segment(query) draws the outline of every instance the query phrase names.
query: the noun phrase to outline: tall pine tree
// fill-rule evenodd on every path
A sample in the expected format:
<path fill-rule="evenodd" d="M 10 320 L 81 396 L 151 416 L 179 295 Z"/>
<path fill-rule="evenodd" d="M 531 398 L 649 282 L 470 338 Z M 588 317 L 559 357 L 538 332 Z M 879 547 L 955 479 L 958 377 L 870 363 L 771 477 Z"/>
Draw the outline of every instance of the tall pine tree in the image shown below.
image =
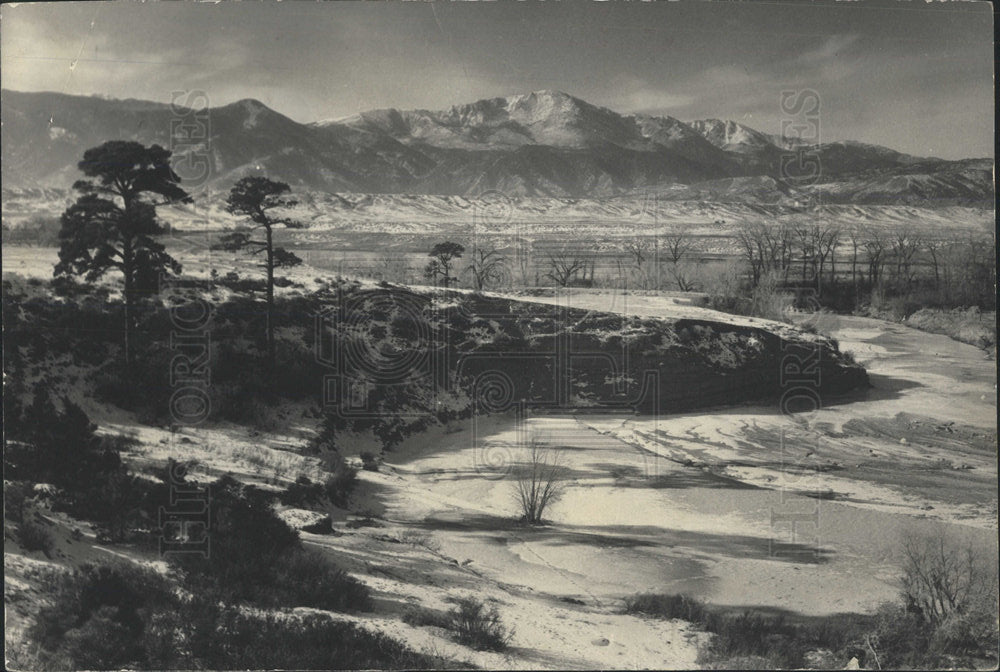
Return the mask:
<path fill-rule="evenodd" d="M 126 363 L 132 361 L 131 335 L 136 325 L 135 305 L 141 290 L 153 287 L 162 273 L 180 273 L 181 266 L 154 237 L 165 232 L 155 213 L 158 206 L 180 202 L 189 203 L 192 199 L 180 185 L 180 179 L 170 166 L 171 152 L 157 145 L 146 147 L 137 142 L 113 140 L 86 151 L 78 167 L 90 179 L 77 181 L 72 187 L 81 195 L 61 216 L 59 260 L 54 270 L 55 276 L 79 275 L 89 282 L 95 281 L 109 271 L 116 270 L 122 273 L 124 281 L 124 346 Z"/>
<path fill-rule="evenodd" d="M 274 245 L 274 232 L 277 227 L 301 228 L 302 224 L 281 214 L 298 204 L 287 196 L 291 189 L 288 184 L 271 180 L 265 177 L 254 176 L 241 178 L 232 188 L 228 197 L 226 208 L 229 213 L 246 217 L 248 221 L 248 227 L 222 236 L 216 248 L 234 251 L 245 250 L 254 255 L 264 254 L 262 264 L 266 273 L 267 308 L 266 317 L 266 345 L 268 366 L 273 368 L 275 357 L 274 324 L 274 303 L 275 269 L 293 267 L 302 263 L 301 259 L 292 252 Z M 261 238 L 253 237 L 261 234 Z"/>

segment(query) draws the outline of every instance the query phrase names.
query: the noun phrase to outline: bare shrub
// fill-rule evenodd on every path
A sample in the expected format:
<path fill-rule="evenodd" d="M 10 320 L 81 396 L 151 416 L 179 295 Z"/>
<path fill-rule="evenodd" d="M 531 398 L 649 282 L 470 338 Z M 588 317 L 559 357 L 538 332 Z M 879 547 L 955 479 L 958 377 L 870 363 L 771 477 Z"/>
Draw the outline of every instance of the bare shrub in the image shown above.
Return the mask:
<path fill-rule="evenodd" d="M 918 536 L 906 538 L 903 545 L 904 560 L 902 586 L 903 597 L 909 610 L 920 615 L 926 622 L 937 627 L 953 615 L 966 614 L 982 605 L 983 600 L 994 601 L 997 590 L 996 564 L 989 562 L 985 555 L 970 543 L 964 543 L 943 534 L 929 536 Z"/>
<path fill-rule="evenodd" d="M 870 666 L 878 669 L 978 667 L 983 660 L 996 659 L 998 635 L 997 615 L 997 559 L 969 542 L 943 532 L 938 533 L 908 536 L 902 545 L 903 563 L 902 602 L 882 605 L 876 614 L 871 629 L 861 638 Z"/>
<path fill-rule="evenodd" d="M 564 484 L 559 480 L 560 464 L 560 452 L 547 447 L 537 436 L 529 439 L 527 462 L 516 471 L 516 498 L 520 506 L 523 521 L 529 524 L 541 524 L 545 512 L 549 505 L 558 499 L 564 490 Z"/>

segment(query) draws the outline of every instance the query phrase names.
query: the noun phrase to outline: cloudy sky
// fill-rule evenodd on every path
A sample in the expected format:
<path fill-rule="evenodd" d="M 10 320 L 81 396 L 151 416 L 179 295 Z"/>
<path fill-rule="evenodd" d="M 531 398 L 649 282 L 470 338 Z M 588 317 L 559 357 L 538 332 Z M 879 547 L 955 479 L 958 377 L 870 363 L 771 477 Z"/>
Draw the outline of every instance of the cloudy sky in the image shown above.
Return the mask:
<path fill-rule="evenodd" d="M 214 106 L 252 97 L 299 121 L 335 118 L 378 107 L 438 109 L 483 98 L 554 88 L 617 111 L 668 114 L 684 120 L 712 117 L 734 119 L 769 133 L 778 133 L 782 119 L 779 97 L 781 90 L 812 88 L 822 97 L 820 132 L 824 140 L 852 139 L 885 145 L 913 154 L 955 158 L 993 156 L 993 64 L 991 7 L 985 3 L 822 2 L 520 3 L 410 2 L 402 3 L 119 2 L 3 5 L 0 9 L 1 73 L 3 88 L 169 101 L 173 90 L 204 90 Z"/>

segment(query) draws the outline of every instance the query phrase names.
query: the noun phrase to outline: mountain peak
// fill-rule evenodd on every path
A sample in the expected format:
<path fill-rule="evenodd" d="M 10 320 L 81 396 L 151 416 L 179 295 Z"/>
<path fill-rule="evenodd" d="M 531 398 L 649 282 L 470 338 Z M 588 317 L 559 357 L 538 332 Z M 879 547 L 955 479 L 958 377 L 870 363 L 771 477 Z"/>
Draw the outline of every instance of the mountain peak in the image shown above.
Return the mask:
<path fill-rule="evenodd" d="M 711 118 L 691 122 L 689 126 L 699 133 L 715 146 L 725 150 L 740 153 L 762 150 L 774 150 L 775 144 L 772 139 L 757 130 L 734 121 Z"/>
<path fill-rule="evenodd" d="M 543 89 L 539 90 L 533 91 L 528 95 L 544 98 L 580 100 L 579 99 L 562 91 L 554 89 Z"/>

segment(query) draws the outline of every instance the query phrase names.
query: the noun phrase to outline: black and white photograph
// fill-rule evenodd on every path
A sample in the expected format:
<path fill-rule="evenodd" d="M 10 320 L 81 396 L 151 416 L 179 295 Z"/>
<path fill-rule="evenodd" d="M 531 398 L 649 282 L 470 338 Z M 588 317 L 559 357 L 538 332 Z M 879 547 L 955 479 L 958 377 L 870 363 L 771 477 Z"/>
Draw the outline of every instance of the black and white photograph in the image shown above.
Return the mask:
<path fill-rule="evenodd" d="M 13 670 L 996 670 L 999 662 L 994 7 L 989 1 L 360 1 L 110 0 L 0 4 L 5 668 Z"/>

